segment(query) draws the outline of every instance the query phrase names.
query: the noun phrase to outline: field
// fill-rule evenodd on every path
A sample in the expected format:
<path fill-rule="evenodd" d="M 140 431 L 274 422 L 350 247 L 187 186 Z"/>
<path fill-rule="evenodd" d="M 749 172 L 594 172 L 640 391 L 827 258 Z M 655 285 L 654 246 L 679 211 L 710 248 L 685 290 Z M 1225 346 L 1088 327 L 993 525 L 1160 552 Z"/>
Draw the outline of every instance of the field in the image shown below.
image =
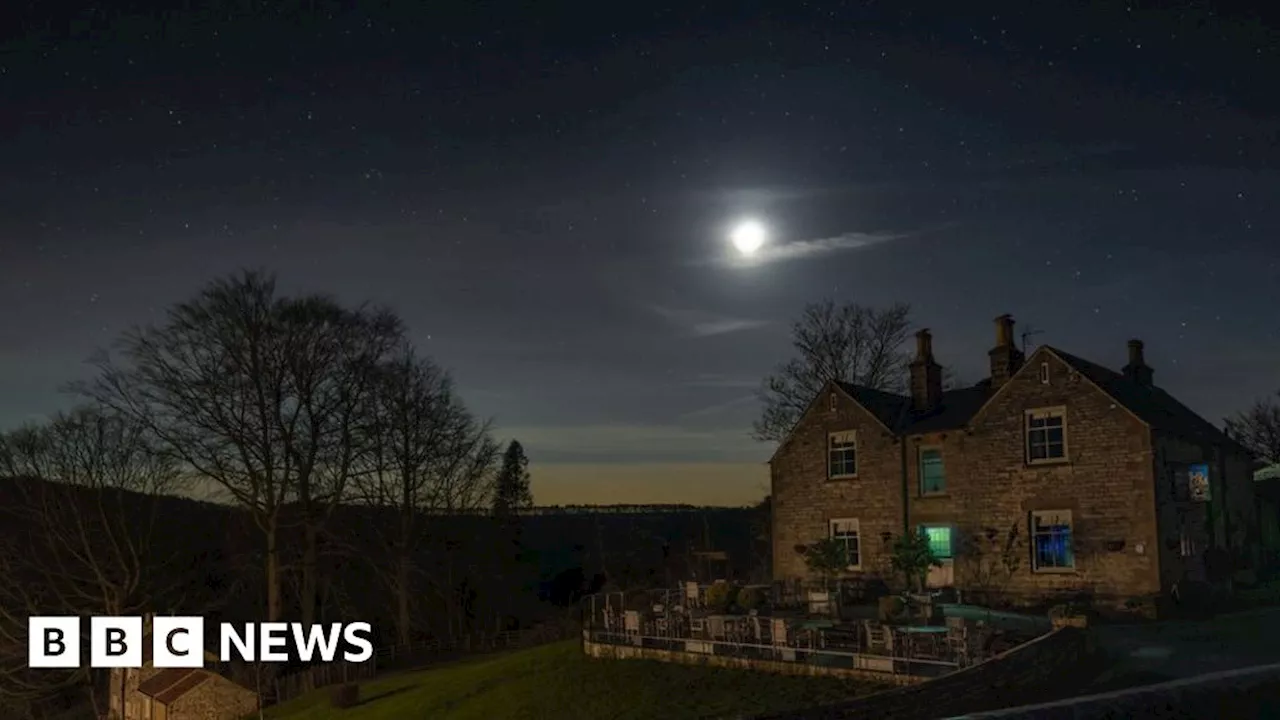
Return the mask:
<path fill-rule="evenodd" d="M 743 671 L 634 660 L 593 660 L 583 656 L 576 640 L 472 660 L 415 672 L 402 673 L 364 683 L 361 688 L 362 705 L 346 710 L 331 710 L 326 689 L 273 708 L 267 716 L 279 720 L 309 719 L 378 720 L 423 718 L 465 720 L 556 718 L 594 720 L 618 720 L 662 717 L 667 720 L 768 712 L 838 701 L 884 689 L 876 685 L 838 679 L 780 676 Z"/>

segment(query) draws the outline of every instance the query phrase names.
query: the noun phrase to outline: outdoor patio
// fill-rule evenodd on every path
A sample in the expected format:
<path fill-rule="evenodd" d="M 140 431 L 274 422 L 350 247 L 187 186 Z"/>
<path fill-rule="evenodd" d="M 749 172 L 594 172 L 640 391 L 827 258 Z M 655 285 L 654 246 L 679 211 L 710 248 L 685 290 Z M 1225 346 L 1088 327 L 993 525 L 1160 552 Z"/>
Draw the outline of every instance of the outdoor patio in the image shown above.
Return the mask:
<path fill-rule="evenodd" d="M 799 597 L 780 586 L 732 586 L 722 583 L 705 585 L 689 582 L 678 588 L 607 593 L 586 598 L 583 609 L 584 638 L 589 642 L 686 653 L 732 657 L 924 678 L 940 676 L 990 657 L 1047 631 L 1031 618 L 936 601 L 934 596 L 889 596 L 874 603 L 841 601 L 834 592 L 810 591 Z"/>

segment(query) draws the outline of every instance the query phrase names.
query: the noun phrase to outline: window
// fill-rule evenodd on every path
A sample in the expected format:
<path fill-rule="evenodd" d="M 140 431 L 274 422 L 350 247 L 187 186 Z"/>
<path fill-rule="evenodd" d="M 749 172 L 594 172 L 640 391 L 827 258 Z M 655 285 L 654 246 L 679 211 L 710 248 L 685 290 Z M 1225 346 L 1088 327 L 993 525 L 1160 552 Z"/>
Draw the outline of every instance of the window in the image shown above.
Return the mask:
<path fill-rule="evenodd" d="M 1050 384 L 1050 370 L 1048 362 L 1042 362 L 1039 369 L 1039 379 L 1042 384 Z"/>
<path fill-rule="evenodd" d="M 1026 457 L 1029 464 L 1060 462 L 1066 460 L 1065 415 L 1065 408 L 1044 409 L 1026 411 Z"/>
<path fill-rule="evenodd" d="M 1031 528 L 1033 559 L 1033 571 L 1052 571 L 1069 570 L 1075 568 L 1072 533 L 1072 520 L 1070 510 L 1033 512 L 1031 516 Z"/>
<path fill-rule="evenodd" d="M 946 560 L 954 558 L 952 540 L 953 533 L 951 525 L 922 525 L 919 530 L 928 538 L 930 549 L 938 559 Z"/>
<path fill-rule="evenodd" d="M 940 448 L 922 448 L 919 454 L 920 491 L 922 495 L 931 495 L 942 494 L 946 492 L 945 475 L 942 452 Z"/>
<path fill-rule="evenodd" d="M 1183 531 L 1180 540 L 1180 556 L 1184 558 L 1193 557 L 1197 554 L 1196 542 L 1190 537 L 1186 531 Z"/>
<path fill-rule="evenodd" d="M 856 431 L 833 433 L 829 436 L 829 479 L 856 477 L 857 473 L 857 445 Z"/>
<path fill-rule="evenodd" d="M 829 524 L 830 537 L 843 543 L 848 561 L 848 569 L 854 570 L 860 568 L 860 546 L 859 523 L 858 519 L 849 519 L 832 519 Z"/>
<path fill-rule="evenodd" d="M 836 393 L 832 392 L 829 396 L 829 412 L 836 412 L 838 403 L 837 397 Z"/>

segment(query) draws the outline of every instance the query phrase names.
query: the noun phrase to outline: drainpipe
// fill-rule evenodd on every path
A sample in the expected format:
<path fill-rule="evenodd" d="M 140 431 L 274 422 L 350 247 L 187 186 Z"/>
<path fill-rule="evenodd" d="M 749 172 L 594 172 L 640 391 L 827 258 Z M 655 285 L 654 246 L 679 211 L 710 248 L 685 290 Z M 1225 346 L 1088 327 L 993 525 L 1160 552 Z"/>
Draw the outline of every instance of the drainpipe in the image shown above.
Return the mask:
<path fill-rule="evenodd" d="M 908 440 L 905 435 L 900 439 L 901 459 L 901 487 L 902 509 L 902 518 L 903 534 L 910 533 L 909 500 L 908 455 L 907 450 Z"/>

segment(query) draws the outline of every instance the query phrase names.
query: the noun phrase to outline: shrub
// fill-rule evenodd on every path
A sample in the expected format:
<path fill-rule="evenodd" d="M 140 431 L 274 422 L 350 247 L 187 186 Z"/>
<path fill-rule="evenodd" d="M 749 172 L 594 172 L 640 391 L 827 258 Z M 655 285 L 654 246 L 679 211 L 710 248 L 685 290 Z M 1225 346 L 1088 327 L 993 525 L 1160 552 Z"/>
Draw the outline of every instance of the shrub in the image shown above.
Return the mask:
<path fill-rule="evenodd" d="M 722 581 L 717 581 L 708 588 L 706 592 L 706 603 L 709 608 L 720 612 L 724 612 L 735 602 L 738 592 L 738 588 Z"/>
<path fill-rule="evenodd" d="M 738 606 L 745 611 L 758 610 L 762 608 L 766 602 L 765 594 L 761 588 L 745 588 L 738 593 L 737 602 Z"/>
<path fill-rule="evenodd" d="M 343 709 L 354 707 L 359 704 L 359 685 L 355 683 L 346 683 L 336 686 L 332 689 L 330 695 L 332 708 Z"/>

